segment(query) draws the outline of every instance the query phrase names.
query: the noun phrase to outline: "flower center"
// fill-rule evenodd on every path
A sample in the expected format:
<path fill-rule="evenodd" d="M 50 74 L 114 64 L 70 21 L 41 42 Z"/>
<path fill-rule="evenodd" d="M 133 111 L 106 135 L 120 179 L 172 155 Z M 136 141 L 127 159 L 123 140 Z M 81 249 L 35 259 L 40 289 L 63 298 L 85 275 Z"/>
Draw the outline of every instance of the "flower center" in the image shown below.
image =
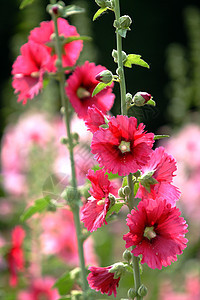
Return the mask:
<path fill-rule="evenodd" d="M 130 152 L 130 142 L 122 141 L 121 141 L 120 145 L 118 147 L 121 151 L 122 153 L 129 152 Z"/>
<path fill-rule="evenodd" d="M 31 75 L 32 78 L 38 78 L 40 74 L 38 73 L 40 72 L 34 71 L 36 72 L 32 72 Z"/>
<path fill-rule="evenodd" d="M 90 96 L 90 92 L 84 88 L 83 87 L 79 87 L 77 91 L 77 95 L 79 99 L 82 99 Z"/>
<path fill-rule="evenodd" d="M 101 199 L 103 200 L 99 200 L 97 203 L 97 205 L 104 205 L 105 203 L 105 199 Z"/>
<path fill-rule="evenodd" d="M 153 225 L 152 227 L 146 227 L 144 231 L 144 235 L 142 235 L 150 240 L 156 237 L 156 234 L 154 230 L 154 229 Z"/>

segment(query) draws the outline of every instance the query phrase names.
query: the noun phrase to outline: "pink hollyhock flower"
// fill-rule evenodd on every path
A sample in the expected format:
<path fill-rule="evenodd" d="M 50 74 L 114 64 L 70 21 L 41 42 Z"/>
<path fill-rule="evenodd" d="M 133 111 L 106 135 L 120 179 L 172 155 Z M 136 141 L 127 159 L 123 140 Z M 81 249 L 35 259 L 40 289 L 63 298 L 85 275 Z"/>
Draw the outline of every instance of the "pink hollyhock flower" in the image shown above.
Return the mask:
<path fill-rule="evenodd" d="M 81 220 L 84 224 L 87 229 L 91 232 L 96 230 L 101 227 L 104 223 L 107 224 L 105 218 L 108 211 L 111 203 L 109 197 L 109 193 L 114 194 L 115 190 L 111 183 L 108 179 L 108 175 L 106 175 L 104 170 L 97 170 L 94 174 L 94 170 L 89 170 L 87 176 L 87 178 L 91 181 L 92 187 L 89 192 L 90 192 L 91 196 L 86 203 L 82 208 L 81 213 Z"/>
<path fill-rule="evenodd" d="M 55 62 L 57 58 L 57 55 L 55 55 L 55 47 L 53 39 L 54 29 L 54 25 L 53 21 L 45 21 L 40 23 L 40 27 L 33 29 L 30 33 L 29 39 L 42 45 L 46 48 L 51 58 L 50 68 L 51 72 L 55 72 L 56 71 Z M 73 66 L 76 62 L 79 56 L 83 46 L 83 42 L 81 40 L 77 40 L 63 45 L 63 56 L 62 54 L 63 67 L 69 67 Z M 69 24 L 68 21 L 62 18 L 58 18 L 58 29 L 59 35 L 63 36 L 66 38 L 74 36 L 79 36 L 75 27 Z"/>
<path fill-rule="evenodd" d="M 42 227 L 41 242 L 42 252 L 47 255 L 51 254 L 56 255 L 66 262 L 70 266 L 78 266 L 79 264 L 78 247 L 77 243 L 76 232 L 72 212 L 69 210 L 59 210 L 56 214 L 52 213 L 49 213 L 44 216 L 41 221 Z M 83 244 L 85 256 L 86 264 L 92 264 L 97 265 L 97 258 L 94 252 L 93 240 L 90 236 Z"/>
<path fill-rule="evenodd" d="M 42 299 L 51 300 L 58 300 L 60 297 L 56 289 L 53 289 L 53 284 L 54 286 L 55 281 L 53 278 L 49 277 L 43 277 L 45 278 L 41 278 L 33 279 L 31 284 L 29 290 L 19 292 L 17 300 L 38 300 Z"/>
<path fill-rule="evenodd" d="M 144 132 L 145 127 L 143 123 L 140 123 L 137 128 L 137 119 L 133 117 L 128 118 L 127 116 L 118 115 L 117 117 L 111 117 L 108 124 L 109 128 L 101 128 L 94 133 L 91 146 L 91 151 L 95 156 L 99 163 L 102 168 L 104 165 L 108 172 L 118 173 L 120 177 L 135 172 L 147 163 L 152 153 L 152 148 L 154 141 L 154 134 Z"/>
<path fill-rule="evenodd" d="M 109 296 L 113 293 L 116 298 L 117 291 L 116 293 L 116 288 L 118 287 L 120 279 L 120 277 L 116 278 L 114 278 L 115 274 L 108 271 L 113 267 L 111 266 L 107 267 L 89 267 L 89 269 L 91 272 L 87 277 L 90 288 L 95 290 L 97 291 L 101 291 L 102 294 L 106 294 Z"/>
<path fill-rule="evenodd" d="M 99 126 L 104 125 L 106 125 L 105 120 L 105 116 L 108 120 L 109 118 L 109 116 L 103 114 L 101 110 L 99 110 L 94 104 L 93 106 L 88 108 L 87 114 L 87 118 L 85 122 L 85 124 L 88 128 L 89 131 L 93 133 L 99 130 Z"/>
<path fill-rule="evenodd" d="M 155 149 L 152 154 L 150 159 L 146 165 L 141 168 L 142 174 L 144 176 L 150 172 L 154 171 L 152 178 L 156 179 L 158 183 L 150 185 L 150 192 L 148 192 L 146 188 L 140 184 L 136 197 L 141 198 L 150 198 L 154 199 L 157 197 L 163 197 L 169 203 L 174 206 L 176 202 L 180 197 L 180 192 L 178 188 L 171 184 L 173 177 L 175 176 L 174 173 L 177 169 L 175 159 L 170 155 L 166 153 L 164 147 L 160 147 Z"/>
<path fill-rule="evenodd" d="M 94 77 L 101 71 L 106 69 L 100 65 L 97 66 L 93 63 L 89 63 L 87 60 L 84 65 L 77 67 L 73 73 L 69 78 L 67 82 L 66 92 L 73 107 L 79 118 L 87 119 L 87 113 L 88 107 L 92 106 L 93 104 L 104 113 L 110 110 L 113 105 L 115 96 L 112 92 L 113 83 L 111 86 L 107 87 L 99 93 L 92 98 L 92 93 L 94 89 L 99 82 Z"/>
<path fill-rule="evenodd" d="M 10 274 L 9 285 L 13 287 L 17 285 L 18 281 L 17 275 L 18 271 L 22 271 L 24 267 L 24 257 L 22 248 L 22 244 L 25 236 L 25 231 L 20 227 L 22 226 L 17 226 L 13 229 L 12 234 L 12 245 L 7 255 L 8 266 L 9 268 Z"/>
<path fill-rule="evenodd" d="M 12 69 L 13 81 L 12 85 L 15 90 L 15 93 L 19 93 L 18 98 L 18 102 L 23 101 L 21 102 L 26 105 L 27 99 L 33 99 L 39 92 L 43 86 L 43 78 L 45 71 L 48 71 L 49 64 L 50 60 L 50 56 L 47 50 L 42 46 L 32 41 L 27 42 L 29 43 L 24 44 L 21 48 L 21 55 L 17 57 L 17 58 L 13 65 Z"/>
<path fill-rule="evenodd" d="M 153 269 L 157 268 L 160 269 L 169 265 L 173 262 L 177 260 L 177 255 L 180 255 L 186 246 L 187 240 L 184 236 L 187 231 L 187 225 L 184 219 L 180 215 L 181 213 L 179 209 L 175 207 L 171 207 L 171 205 L 164 200 L 156 198 L 155 200 L 150 200 L 146 199 L 140 202 L 137 209 L 132 210 L 127 219 L 127 224 L 130 228 L 130 232 L 124 235 L 123 238 L 126 242 L 126 248 L 133 246 L 137 246 L 131 251 L 136 257 L 141 254 L 143 255 L 141 263 L 147 263 L 149 267 Z"/>

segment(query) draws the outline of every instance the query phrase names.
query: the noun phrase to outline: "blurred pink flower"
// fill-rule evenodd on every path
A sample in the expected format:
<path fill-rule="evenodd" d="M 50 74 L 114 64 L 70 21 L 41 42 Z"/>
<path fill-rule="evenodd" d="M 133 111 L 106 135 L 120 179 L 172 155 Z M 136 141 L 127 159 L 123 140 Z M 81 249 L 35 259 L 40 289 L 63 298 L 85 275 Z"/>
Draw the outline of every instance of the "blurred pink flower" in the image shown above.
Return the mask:
<path fill-rule="evenodd" d="M 52 213 L 52 214 L 49 213 L 44 216 L 41 221 L 43 231 L 41 235 L 41 244 L 43 253 L 48 254 L 56 254 L 62 259 L 70 266 L 76 266 L 79 264 L 78 249 L 76 237 L 75 227 L 73 219 L 73 213 L 69 210 L 59 210 L 56 214 Z M 93 246 L 93 242 L 91 238 L 88 238 L 84 243 L 85 256 L 86 264 L 92 264 L 97 265 L 97 258 L 94 252 Z"/>
<path fill-rule="evenodd" d="M 38 300 L 42 299 L 49 300 L 58 300 L 60 297 L 56 289 L 53 289 L 53 284 L 54 286 L 55 281 L 53 278 L 49 277 L 43 277 L 45 278 L 41 278 L 33 279 L 30 286 L 28 290 L 19 292 L 17 299 L 18 300 Z"/>
<path fill-rule="evenodd" d="M 55 44 L 53 40 L 54 29 L 54 25 L 53 21 L 45 21 L 40 23 L 40 27 L 37 27 L 30 32 L 29 40 L 31 40 L 44 46 L 47 51 L 50 56 L 51 54 L 51 64 L 50 71 L 54 72 L 56 71 L 55 62 L 57 58 L 57 55 L 55 55 Z M 79 56 L 83 46 L 83 42 L 80 40 L 76 40 L 78 41 L 73 41 L 69 43 L 65 43 L 63 46 L 63 53 L 62 57 L 63 63 L 63 67 L 68 67 L 73 66 L 76 62 Z M 60 35 L 66 38 L 74 36 L 79 36 L 75 27 L 69 24 L 68 21 L 62 18 L 58 18 L 58 31 Z"/>
<path fill-rule="evenodd" d="M 200 298 L 200 276 L 191 274 L 187 275 L 184 285 L 184 292 L 182 292 L 174 291 L 172 286 L 171 282 L 167 282 L 161 285 L 160 295 L 159 299 L 162 300 L 199 300 Z"/>

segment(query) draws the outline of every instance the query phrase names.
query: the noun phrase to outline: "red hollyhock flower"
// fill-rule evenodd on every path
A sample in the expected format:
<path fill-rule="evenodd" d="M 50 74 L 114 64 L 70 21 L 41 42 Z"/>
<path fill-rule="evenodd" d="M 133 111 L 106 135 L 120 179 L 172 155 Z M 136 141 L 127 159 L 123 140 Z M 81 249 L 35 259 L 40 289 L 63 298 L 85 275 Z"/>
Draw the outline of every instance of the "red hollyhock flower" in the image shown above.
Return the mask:
<path fill-rule="evenodd" d="M 55 48 L 53 39 L 54 29 L 54 25 L 53 21 L 45 21 L 40 23 L 40 27 L 33 29 L 30 33 L 29 39 L 42 45 L 47 49 L 48 53 L 52 56 L 51 59 L 51 71 L 54 72 L 56 71 L 55 62 L 56 58 L 57 60 L 57 55 L 55 55 Z M 79 56 L 83 46 L 83 42 L 81 40 L 77 40 L 63 45 L 63 54 L 62 58 L 63 62 L 63 67 L 66 67 L 73 66 L 76 62 Z M 73 36 L 80 36 L 77 32 L 76 27 L 69 25 L 68 21 L 62 18 L 58 18 L 58 29 L 59 35 L 63 36 L 66 38 Z"/>
<path fill-rule="evenodd" d="M 111 86 L 107 87 L 92 98 L 92 93 L 94 89 L 99 82 L 95 78 L 96 75 L 103 70 L 107 69 L 100 65 L 97 66 L 93 63 L 89 63 L 87 60 L 84 65 L 78 66 L 72 74 L 67 81 L 66 93 L 71 103 L 79 118 L 87 119 L 87 113 L 88 107 L 92 106 L 93 104 L 104 113 L 110 110 L 113 105 L 115 96 L 112 92 L 113 83 Z"/>
<path fill-rule="evenodd" d="M 50 60 L 50 56 L 47 50 L 42 46 L 32 41 L 27 42 L 29 43 L 24 44 L 21 48 L 21 55 L 17 57 L 17 58 L 13 65 L 12 69 L 13 81 L 12 85 L 15 90 L 15 94 L 19 92 L 18 98 L 18 102 L 23 101 L 23 104 L 26 104 L 27 99 L 33 99 L 39 92 L 43 86 L 43 80 L 44 72 L 48 70 Z"/>
<path fill-rule="evenodd" d="M 22 245 L 25 235 L 25 233 L 21 226 L 17 226 L 13 229 L 12 234 L 12 245 L 7 255 L 8 265 L 10 273 L 10 277 L 9 282 L 10 286 L 16 286 L 18 281 L 17 278 L 17 273 L 18 271 L 22 271 L 24 267 L 24 259 L 23 254 Z"/>
<path fill-rule="evenodd" d="M 89 192 L 90 192 L 91 196 L 83 207 L 81 211 L 81 220 L 84 224 L 87 229 L 91 232 L 95 230 L 103 225 L 103 223 L 107 224 L 106 220 L 105 219 L 107 213 L 110 205 L 109 194 L 110 193 L 115 193 L 115 190 L 111 183 L 108 179 L 108 175 L 105 174 L 105 171 L 101 170 L 97 170 L 94 174 L 94 170 L 89 170 L 87 176 L 87 178 L 91 181 L 92 187 Z"/>
<path fill-rule="evenodd" d="M 118 173 L 121 176 L 127 175 L 132 172 L 133 173 L 135 172 L 148 162 L 149 159 L 152 152 L 154 134 L 144 132 L 145 127 L 142 122 L 137 126 L 137 119 L 133 117 L 128 118 L 127 116 L 118 115 L 117 117 L 111 117 L 108 124 L 109 128 L 99 128 L 99 130 L 94 133 L 91 145 L 91 151 L 95 156 L 99 163 L 102 168 L 104 165 L 107 170 L 108 168 L 108 172 Z"/>
<path fill-rule="evenodd" d="M 99 130 L 99 126 L 107 124 L 105 122 L 105 120 L 104 115 L 101 110 L 99 110 L 94 104 L 93 106 L 88 108 L 87 114 L 87 118 L 85 122 L 85 125 L 89 128 L 87 129 L 93 133 Z M 110 117 L 106 115 L 105 117 L 108 119 Z"/>
<path fill-rule="evenodd" d="M 102 294 L 106 294 L 109 296 L 113 293 L 116 298 L 116 288 L 118 287 L 120 279 L 120 277 L 119 276 L 116 280 L 114 277 L 115 273 L 112 273 L 108 271 L 113 267 L 111 266 L 107 267 L 89 267 L 89 269 L 91 272 L 87 277 L 90 288 L 95 290 L 97 291 L 101 291 Z"/>
<path fill-rule="evenodd" d="M 131 251 L 136 257 L 141 254 L 143 255 L 141 263 L 147 263 L 149 267 L 153 269 L 157 268 L 160 269 L 169 265 L 173 262 L 177 260 L 177 255 L 181 254 L 183 249 L 186 248 L 187 239 L 184 237 L 187 230 L 187 225 L 184 219 L 180 215 L 181 213 L 179 209 L 175 207 L 171 207 L 171 205 L 160 198 L 153 200 L 146 199 L 140 202 L 137 209 L 133 209 L 129 215 L 128 213 L 127 224 L 129 226 L 130 232 L 124 235 L 123 238 L 126 242 L 126 248 L 133 246 L 137 246 Z"/>
<path fill-rule="evenodd" d="M 143 175 L 147 174 L 149 172 L 154 171 L 153 178 L 157 180 L 157 184 L 150 185 L 150 192 L 147 191 L 145 187 L 140 184 L 136 197 L 141 198 L 150 198 L 154 199 L 157 197 L 163 197 L 169 203 L 174 206 L 176 202 L 180 197 L 180 193 L 179 189 L 171 184 L 174 176 L 174 172 L 177 170 L 176 161 L 172 156 L 165 152 L 165 149 L 162 147 L 160 147 L 155 149 L 152 154 L 150 159 L 146 165 L 141 168 Z"/>

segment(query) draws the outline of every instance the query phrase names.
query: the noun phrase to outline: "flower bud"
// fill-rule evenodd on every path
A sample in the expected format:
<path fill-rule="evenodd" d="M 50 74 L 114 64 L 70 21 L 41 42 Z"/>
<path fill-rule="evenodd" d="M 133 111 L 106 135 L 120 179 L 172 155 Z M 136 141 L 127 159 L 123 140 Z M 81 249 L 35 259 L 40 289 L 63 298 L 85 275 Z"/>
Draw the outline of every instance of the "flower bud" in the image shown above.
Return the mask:
<path fill-rule="evenodd" d="M 145 92 L 138 92 L 134 95 L 133 99 L 133 103 L 137 106 L 142 106 L 146 104 L 151 98 L 151 94 L 149 94 Z"/>
<path fill-rule="evenodd" d="M 113 76 L 112 72 L 108 70 L 105 70 L 101 72 L 95 76 L 95 79 L 106 84 L 110 82 L 113 78 Z"/>
<path fill-rule="evenodd" d="M 133 99 L 132 94 L 128 93 L 126 95 L 126 103 L 129 107 Z"/>
<path fill-rule="evenodd" d="M 95 0 L 96 4 L 100 7 L 102 8 L 111 7 L 111 2 L 108 0 Z"/>
<path fill-rule="evenodd" d="M 68 203 L 69 204 L 77 202 L 77 201 L 80 197 L 80 194 L 78 190 L 72 187 L 68 187 L 62 192 L 61 197 L 65 199 Z"/>
<path fill-rule="evenodd" d="M 132 255 L 130 251 L 126 249 L 123 253 L 123 257 L 125 261 L 126 260 L 128 262 L 132 259 Z"/>
<path fill-rule="evenodd" d="M 123 188 L 123 192 L 125 196 L 128 196 L 129 195 L 131 191 L 129 187 L 130 186 L 126 186 Z"/>
<path fill-rule="evenodd" d="M 143 297 L 147 295 L 148 289 L 147 291 L 147 287 L 142 284 L 139 288 L 138 291 L 139 296 Z"/>
<path fill-rule="evenodd" d="M 116 198 L 114 198 L 116 197 L 112 194 L 110 192 L 108 197 L 110 201 L 110 207 L 112 207 L 115 203 Z"/>
<path fill-rule="evenodd" d="M 64 137 L 61 137 L 60 139 L 60 143 L 64 145 L 67 145 L 68 143 L 68 138 Z"/>
<path fill-rule="evenodd" d="M 113 59 L 114 57 L 114 62 L 116 62 L 117 64 L 118 60 L 118 57 L 117 50 L 113 49 L 112 54 Z M 123 63 L 127 60 L 127 56 L 126 52 L 122 51 L 122 59 Z"/>
<path fill-rule="evenodd" d="M 136 297 L 137 293 L 134 288 L 130 288 L 128 291 L 127 296 L 128 294 L 129 299 L 134 299 Z"/>
<path fill-rule="evenodd" d="M 123 15 L 125 16 L 121 16 L 119 19 L 119 27 L 123 29 L 128 29 L 132 22 L 131 18 L 127 15 Z"/>
<path fill-rule="evenodd" d="M 125 197 L 122 186 L 118 191 L 118 193 L 119 197 L 124 198 Z"/>

